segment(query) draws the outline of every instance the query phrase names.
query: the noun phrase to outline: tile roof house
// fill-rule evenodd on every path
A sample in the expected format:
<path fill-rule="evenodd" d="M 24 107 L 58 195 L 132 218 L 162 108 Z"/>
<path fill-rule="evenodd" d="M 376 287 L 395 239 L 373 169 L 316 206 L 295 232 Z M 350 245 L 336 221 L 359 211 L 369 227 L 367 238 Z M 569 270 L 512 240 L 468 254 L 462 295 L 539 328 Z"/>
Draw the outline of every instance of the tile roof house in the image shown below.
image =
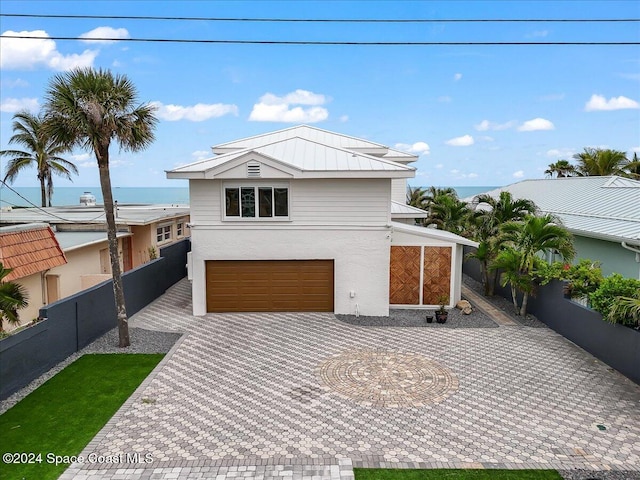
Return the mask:
<path fill-rule="evenodd" d="M 602 262 L 603 273 L 607 275 L 616 272 L 632 278 L 640 278 L 640 181 L 614 176 L 589 176 L 549 179 L 526 180 L 493 190 L 485 193 L 497 198 L 501 191 L 509 191 L 514 198 L 526 198 L 532 200 L 542 212 L 556 215 L 574 236 L 577 258 L 588 258 Z M 472 202 L 473 197 L 464 200 Z"/>
<path fill-rule="evenodd" d="M 418 157 L 370 141 L 303 125 L 214 146 L 214 157 L 168 171 L 167 178 L 189 179 L 191 206 L 191 251 L 189 274 L 193 281 L 193 310 L 195 315 L 227 311 L 328 311 L 345 314 L 388 315 L 390 304 L 412 307 L 435 306 L 444 294 L 452 304 L 460 298 L 462 246 L 476 243 L 447 232 L 412 226 L 414 219 L 426 215 L 423 211 L 406 206 L 406 180 L 415 176 L 415 169 L 408 165 Z"/>

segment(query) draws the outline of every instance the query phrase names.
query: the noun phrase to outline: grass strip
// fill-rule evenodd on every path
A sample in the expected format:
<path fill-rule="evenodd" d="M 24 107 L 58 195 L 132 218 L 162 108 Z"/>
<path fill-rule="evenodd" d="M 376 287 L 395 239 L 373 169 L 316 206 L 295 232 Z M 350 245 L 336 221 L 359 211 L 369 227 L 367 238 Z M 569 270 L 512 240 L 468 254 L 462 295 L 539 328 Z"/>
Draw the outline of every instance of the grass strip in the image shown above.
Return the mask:
<path fill-rule="evenodd" d="M 355 480 L 562 480 L 561 474 L 554 470 L 517 470 L 495 469 L 384 469 L 354 468 Z"/>
<path fill-rule="evenodd" d="M 0 416 L 0 451 L 4 455 L 0 468 L 0 478 L 5 479 L 45 480 L 57 478 L 68 467 L 69 463 L 56 465 L 50 462 L 47 455 L 72 456 L 79 454 L 163 358 L 164 354 L 92 354 L 83 356 L 53 377 L 13 407 Z M 33 459 L 34 463 L 8 463 L 3 459 L 6 453 L 34 454 L 29 458 L 22 456 L 25 462 Z"/>

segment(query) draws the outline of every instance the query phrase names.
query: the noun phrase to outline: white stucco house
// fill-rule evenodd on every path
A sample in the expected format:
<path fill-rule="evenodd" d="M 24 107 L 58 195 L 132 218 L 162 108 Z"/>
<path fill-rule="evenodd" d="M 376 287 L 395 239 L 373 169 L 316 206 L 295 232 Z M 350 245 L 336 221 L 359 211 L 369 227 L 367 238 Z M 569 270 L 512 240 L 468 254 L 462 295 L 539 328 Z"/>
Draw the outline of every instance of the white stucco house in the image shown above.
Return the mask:
<path fill-rule="evenodd" d="M 248 311 L 327 311 L 344 314 L 387 316 L 390 306 L 420 307 L 437 305 L 444 294 L 450 306 L 460 298 L 462 247 L 475 243 L 451 233 L 410 225 L 425 212 L 406 206 L 406 180 L 416 174 L 409 164 L 418 157 L 369 141 L 304 125 L 213 146 L 214 157 L 168 171 L 168 179 L 189 179 L 192 249 L 188 271 L 193 283 L 193 311 L 196 316 L 210 312 Z"/>

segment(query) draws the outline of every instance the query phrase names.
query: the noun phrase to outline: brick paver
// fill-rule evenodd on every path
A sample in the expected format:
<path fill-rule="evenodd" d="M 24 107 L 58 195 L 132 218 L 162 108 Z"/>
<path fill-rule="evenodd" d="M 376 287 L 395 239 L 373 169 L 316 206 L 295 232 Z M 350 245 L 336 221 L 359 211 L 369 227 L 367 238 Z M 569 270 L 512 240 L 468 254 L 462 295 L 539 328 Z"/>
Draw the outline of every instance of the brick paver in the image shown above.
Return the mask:
<path fill-rule="evenodd" d="M 75 464 L 61 477 L 65 480 L 208 478 L 223 480 L 234 477 L 347 480 L 353 477 L 352 466 L 461 467 L 498 468 L 539 468 L 640 471 L 640 388 L 547 328 L 511 327 L 488 329 L 424 329 L 350 326 L 337 320 L 333 315 L 320 313 L 241 314 L 210 314 L 204 317 L 191 317 L 189 285 L 185 280 L 131 320 L 135 327 L 186 332 L 169 355 L 82 453 L 114 457 L 118 464 L 93 463 Z M 422 385 L 415 393 L 423 400 L 399 405 L 360 401 L 357 388 L 371 391 L 371 377 L 393 379 L 386 391 L 411 391 L 412 385 Z M 440 366 L 451 378 L 439 379 L 437 370 L 392 365 L 382 359 L 378 370 L 348 361 L 363 351 L 385 352 L 413 365 Z M 424 382 L 444 385 L 455 380 L 434 402 L 424 398 Z M 323 368 L 340 357 L 348 363 L 329 368 L 342 382 L 339 388 L 323 379 Z M 148 454 L 150 463 L 126 463 Z"/>

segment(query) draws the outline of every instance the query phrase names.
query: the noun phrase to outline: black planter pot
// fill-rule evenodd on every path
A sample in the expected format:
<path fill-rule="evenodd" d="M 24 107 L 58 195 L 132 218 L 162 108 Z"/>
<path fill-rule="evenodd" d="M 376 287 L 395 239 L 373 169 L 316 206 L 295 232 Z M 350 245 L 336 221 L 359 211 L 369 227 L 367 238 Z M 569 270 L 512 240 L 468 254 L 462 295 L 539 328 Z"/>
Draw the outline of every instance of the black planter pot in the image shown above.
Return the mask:
<path fill-rule="evenodd" d="M 446 322 L 448 318 L 448 312 L 440 313 L 437 312 L 435 316 L 436 316 L 436 319 L 437 323 L 442 323 L 440 324 L 446 323 Z"/>
<path fill-rule="evenodd" d="M 433 317 L 434 319 L 433 315 L 426 315 L 426 322 L 428 323 L 432 323 L 433 321 Z"/>

